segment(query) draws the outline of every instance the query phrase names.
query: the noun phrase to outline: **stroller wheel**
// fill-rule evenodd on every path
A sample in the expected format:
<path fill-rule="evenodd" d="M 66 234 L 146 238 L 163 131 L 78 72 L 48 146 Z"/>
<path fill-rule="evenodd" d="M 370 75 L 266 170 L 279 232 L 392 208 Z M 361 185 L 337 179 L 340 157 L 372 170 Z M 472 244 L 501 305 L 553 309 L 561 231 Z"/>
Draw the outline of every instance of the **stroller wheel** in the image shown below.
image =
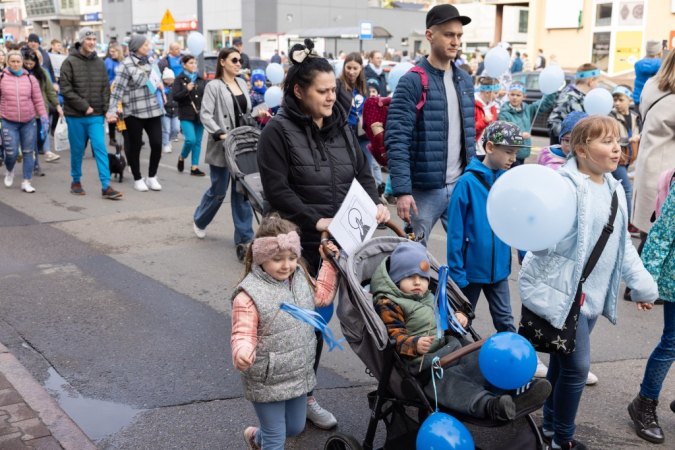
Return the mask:
<path fill-rule="evenodd" d="M 357 439 L 352 436 L 345 434 L 341 433 L 337 433 L 330 436 L 325 443 L 324 450 L 362 450 L 363 448 Z"/>

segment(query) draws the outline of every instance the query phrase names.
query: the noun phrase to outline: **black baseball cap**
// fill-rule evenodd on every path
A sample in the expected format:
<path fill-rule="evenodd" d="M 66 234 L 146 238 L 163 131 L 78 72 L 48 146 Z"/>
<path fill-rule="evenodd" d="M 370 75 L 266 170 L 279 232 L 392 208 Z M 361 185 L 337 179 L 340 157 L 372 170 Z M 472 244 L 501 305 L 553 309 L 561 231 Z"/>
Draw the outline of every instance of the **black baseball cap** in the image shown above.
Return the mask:
<path fill-rule="evenodd" d="M 462 25 L 466 25 L 471 22 L 471 18 L 465 16 L 461 16 L 457 8 L 450 4 L 436 5 L 427 13 L 426 20 L 426 28 L 429 29 L 433 26 L 444 23 L 450 20 L 457 19 L 461 21 Z"/>

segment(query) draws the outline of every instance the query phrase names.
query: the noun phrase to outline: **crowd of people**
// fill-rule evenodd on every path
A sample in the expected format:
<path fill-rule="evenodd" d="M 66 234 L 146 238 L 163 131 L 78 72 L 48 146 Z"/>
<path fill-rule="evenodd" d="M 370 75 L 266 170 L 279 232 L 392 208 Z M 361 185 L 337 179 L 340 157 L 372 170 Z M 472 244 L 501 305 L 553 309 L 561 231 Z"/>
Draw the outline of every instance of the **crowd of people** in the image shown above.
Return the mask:
<path fill-rule="evenodd" d="M 657 46 L 648 43 L 646 59 L 636 64 L 636 86 L 621 85 L 613 89 L 614 108 L 609 116 L 586 115 L 583 98 L 599 84 L 600 70 L 589 62 L 576 69 L 576 81 L 534 103 L 527 103 L 527 86 L 506 73 L 498 78 L 487 76 L 479 52 L 466 59 L 459 49 L 464 28 L 472 22 L 449 4 L 430 9 L 425 26 L 429 55 L 393 54 L 400 62 L 414 62 L 417 68 L 401 77 L 393 92 L 389 92 L 382 52 L 347 54 L 339 78 L 329 60 L 316 54 L 312 40 L 293 46 L 288 55 L 275 53 L 271 61 L 290 64 L 284 80 L 281 108 L 252 110 L 262 104 L 268 85 L 264 71 L 252 71 L 248 80 L 240 71 L 250 62 L 238 44 L 218 51 L 215 78 L 207 83 L 197 69 L 197 61 L 173 42 L 163 58 L 154 58 L 146 35 L 132 35 L 121 45 L 109 44 L 105 58 L 98 57 L 96 32 L 82 27 L 56 79 L 49 57 L 32 34 L 25 47 L 0 54 L 0 108 L 6 187 L 12 187 L 16 163 L 23 162 L 22 192 L 35 193 L 32 177 L 44 173 L 37 156 L 44 149 L 46 163 L 60 159 L 50 149 L 51 112 L 67 122 L 73 195 L 84 195 L 82 161 L 87 143 L 92 147 L 104 199 L 119 199 L 123 195 L 110 184 L 110 162 L 104 133 L 107 121 L 110 145 L 117 146 L 120 132 L 136 192 L 162 191 L 158 176 L 160 158 L 172 152 L 171 144 L 181 132 L 185 139 L 176 163 L 182 173 L 189 157 L 190 176 L 205 177 L 199 166 L 203 138 L 211 183 L 193 214 L 193 232 L 202 240 L 230 189 L 236 251 L 246 273 L 233 294 L 232 359 L 241 374 L 246 398 L 252 402 L 261 425 L 243 430 L 248 449 L 283 449 L 285 438 L 301 433 L 306 419 L 327 430 L 338 424 L 334 415 L 320 406 L 313 393 L 322 350 L 322 335 L 307 325 L 275 314 L 283 300 L 307 309 L 330 306 L 337 288 L 338 272 L 326 259 L 323 236 L 356 179 L 376 205 L 378 224 L 392 220 L 386 205 L 395 205 L 398 218 L 409 224 L 418 241 L 402 243 L 372 277 L 373 304 L 396 343 L 396 350 L 413 368 L 427 355 L 445 354 L 463 345 L 458 339 L 424 337 L 434 309 L 426 245 L 439 219 L 446 233 L 449 275 L 475 310 L 481 292 L 485 295 L 496 332 L 517 332 L 509 292 L 512 249 L 495 235 L 487 221 L 486 204 L 490 189 L 505 172 L 525 163 L 531 152 L 531 130 L 537 114 L 549 111 L 550 145 L 540 150 L 537 163 L 557 171 L 575 193 L 578 215 L 568 235 L 554 247 L 536 252 L 517 252 L 522 266 L 517 283 L 522 303 L 529 311 L 560 330 L 583 288 L 574 352 L 552 354 L 548 368 L 540 360 L 534 381 L 516 392 L 497 392 L 480 374 L 475 355 L 465 357 L 451 372 L 473 380 L 461 390 L 445 379 L 439 397 L 443 405 L 474 416 L 509 421 L 521 410 L 544 403 L 543 435 L 553 449 L 586 449 L 575 437 L 575 420 L 584 386 L 599 381 L 590 371 L 592 330 L 601 315 L 616 324 L 620 279 L 628 285 L 623 297 L 647 312 L 658 299 L 664 301 L 664 334 L 649 360 L 639 392 L 628 408 L 638 436 L 656 443 L 665 441 L 656 414 L 661 387 L 675 356 L 675 190 L 670 188 L 675 170 L 675 52 L 662 61 Z M 224 143 L 233 130 L 246 126 L 260 128 L 257 157 L 264 196 L 264 219 L 254 232 L 252 206 L 236 186 L 225 156 Z M 362 125 L 366 98 L 392 96 L 383 138 L 388 160 L 388 180 L 372 154 Z M 532 65 L 527 54 L 515 53 L 510 72 L 544 68 L 547 62 L 541 50 Z M 147 170 L 140 167 L 145 133 L 150 155 Z M 468 324 L 467 314 L 457 313 L 460 324 Z M 639 249 L 634 247 L 630 235 L 641 238 Z M 341 252 L 335 244 L 327 243 L 330 253 Z M 52 42 L 52 52 L 59 52 L 58 42 Z"/>

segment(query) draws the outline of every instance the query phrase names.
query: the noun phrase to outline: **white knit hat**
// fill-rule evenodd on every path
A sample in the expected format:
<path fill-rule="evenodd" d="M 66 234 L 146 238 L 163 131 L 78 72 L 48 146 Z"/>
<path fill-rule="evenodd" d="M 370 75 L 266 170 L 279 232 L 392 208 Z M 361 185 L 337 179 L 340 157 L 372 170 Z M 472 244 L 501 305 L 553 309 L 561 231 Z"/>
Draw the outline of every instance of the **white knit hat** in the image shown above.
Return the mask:
<path fill-rule="evenodd" d="M 170 79 L 175 79 L 175 74 L 173 70 L 167 67 L 168 68 L 165 68 L 162 74 L 162 78 L 163 80 Z"/>

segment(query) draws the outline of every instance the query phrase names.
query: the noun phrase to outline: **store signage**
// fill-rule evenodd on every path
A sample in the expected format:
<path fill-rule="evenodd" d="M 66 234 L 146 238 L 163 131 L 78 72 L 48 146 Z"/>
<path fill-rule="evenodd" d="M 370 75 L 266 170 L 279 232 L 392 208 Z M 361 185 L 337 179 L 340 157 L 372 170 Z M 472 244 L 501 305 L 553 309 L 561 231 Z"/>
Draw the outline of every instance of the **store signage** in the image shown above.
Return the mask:
<path fill-rule="evenodd" d="M 179 21 L 175 22 L 175 31 L 190 31 L 197 30 L 198 28 L 198 23 L 195 19 L 190 21 Z"/>

